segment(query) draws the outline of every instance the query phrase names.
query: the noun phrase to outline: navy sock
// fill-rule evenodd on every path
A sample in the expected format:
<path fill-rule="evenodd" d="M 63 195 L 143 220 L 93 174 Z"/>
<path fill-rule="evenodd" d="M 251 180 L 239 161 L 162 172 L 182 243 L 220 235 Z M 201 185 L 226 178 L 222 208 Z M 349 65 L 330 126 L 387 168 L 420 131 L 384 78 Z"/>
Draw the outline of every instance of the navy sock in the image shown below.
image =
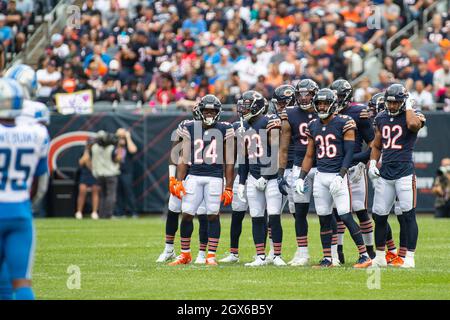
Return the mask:
<path fill-rule="evenodd" d="M 265 224 L 266 218 L 264 217 L 255 217 L 253 218 L 252 219 L 252 229 L 253 239 L 256 247 L 256 251 L 258 255 L 263 255 L 265 254 L 265 250 L 266 228 L 266 222 Z"/>
<path fill-rule="evenodd" d="M 363 254 L 367 252 L 366 247 L 364 243 L 361 231 L 358 225 L 354 219 L 353 218 L 351 213 L 347 213 L 340 216 L 341 221 L 344 222 L 345 225 L 349 231 L 350 234 L 354 242 L 358 248 L 359 254 Z"/>
<path fill-rule="evenodd" d="M 334 214 L 331 214 L 331 220 L 332 238 L 332 245 L 336 245 L 338 240 L 337 230 L 338 230 L 336 218 Z"/>
<path fill-rule="evenodd" d="M 199 240 L 200 244 L 199 249 L 201 251 L 206 251 L 206 250 L 208 243 L 208 219 L 207 215 L 199 215 L 197 216 L 199 223 Z"/>
<path fill-rule="evenodd" d="M 414 208 L 409 211 L 403 213 L 402 215 L 404 216 L 406 227 L 407 246 L 407 250 L 410 251 L 414 252 L 416 248 L 418 237 L 418 226 L 417 224 L 415 208 Z"/>
<path fill-rule="evenodd" d="M 31 287 L 21 287 L 14 290 L 14 296 L 15 300 L 35 300 L 35 297 L 33 291 Z"/>
<path fill-rule="evenodd" d="M 221 226 L 220 222 L 219 215 L 215 216 L 209 216 L 208 219 L 208 253 L 215 253 L 217 249 L 219 242 L 221 230 Z"/>
<path fill-rule="evenodd" d="M 282 244 L 283 232 L 281 222 L 281 215 L 270 215 L 269 217 L 269 221 L 271 228 L 272 237 L 274 249 L 274 253 L 276 256 L 281 254 L 281 248 Z"/>
<path fill-rule="evenodd" d="M 175 235 L 178 229 L 178 218 L 180 214 L 169 210 L 166 219 L 166 232 L 165 230 L 166 236 L 166 244 L 173 244 L 174 242 Z"/>
<path fill-rule="evenodd" d="M 295 203 L 295 229 L 296 233 L 297 245 L 299 247 L 307 247 L 308 245 L 307 239 L 308 231 L 308 227 L 307 216 L 309 208 L 309 203 Z"/>
<path fill-rule="evenodd" d="M 331 215 L 328 215 L 324 216 L 319 216 L 320 226 L 320 235 L 323 251 L 324 258 L 328 258 L 331 262 L 331 254 L 332 232 L 332 219 Z"/>
<path fill-rule="evenodd" d="M 375 241 L 376 249 L 380 251 L 384 251 L 385 250 L 386 242 L 387 224 L 388 216 L 383 216 L 373 213 L 372 215 L 375 222 Z"/>
<path fill-rule="evenodd" d="M 181 246 L 181 250 L 184 251 L 190 251 L 190 246 L 191 238 L 193 231 L 193 217 L 189 217 L 187 218 L 183 218 L 180 224 L 180 230 Z"/>
<path fill-rule="evenodd" d="M 232 214 L 231 224 L 230 235 L 230 252 L 234 254 L 238 254 L 239 243 L 239 239 L 242 231 L 242 222 L 244 218 L 246 212 L 244 211 L 233 211 Z"/>
<path fill-rule="evenodd" d="M 356 214 L 360 223 L 360 228 L 363 235 L 363 239 L 366 246 L 368 252 L 373 252 L 373 243 L 369 245 L 366 243 L 373 242 L 373 226 L 372 221 L 366 209 L 358 211 L 357 210 Z"/>

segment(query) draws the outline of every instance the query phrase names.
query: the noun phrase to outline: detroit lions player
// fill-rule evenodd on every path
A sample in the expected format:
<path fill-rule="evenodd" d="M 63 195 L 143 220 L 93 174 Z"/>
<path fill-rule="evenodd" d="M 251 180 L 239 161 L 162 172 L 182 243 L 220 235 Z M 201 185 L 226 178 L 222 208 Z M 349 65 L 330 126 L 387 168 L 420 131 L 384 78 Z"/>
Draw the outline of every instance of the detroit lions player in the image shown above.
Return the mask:
<path fill-rule="evenodd" d="M 306 132 L 308 136 L 308 147 L 303 161 L 299 178 L 296 182 L 297 193 L 305 193 L 305 179 L 313 164 L 314 158 L 317 158 L 317 172 L 314 179 L 313 194 L 321 228 L 320 232 L 324 257 L 318 266 L 323 268 L 333 266 L 331 249 L 332 241 L 332 211 L 334 202 L 341 219 L 347 227 L 359 251 L 359 258 L 354 268 L 365 268 L 371 265 L 371 260 L 367 253 L 358 224 L 354 221 L 351 212 L 351 197 L 348 182 L 348 170 L 353 157 L 356 125 L 353 119 L 347 116 L 335 114 L 336 102 L 337 98 L 333 90 L 327 89 L 320 89 L 314 99 L 314 107 L 320 119 L 315 119 L 309 122 Z"/>
<path fill-rule="evenodd" d="M 220 202 L 222 201 L 225 206 L 231 204 L 233 195 L 232 187 L 234 172 L 234 131 L 232 125 L 226 122 L 219 122 L 222 107 L 218 98 L 213 95 L 206 95 L 198 102 L 202 121 L 192 121 L 179 128 L 178 134 L 183 138 L 182 145 L 182 162 L 177 165 L 177 179 L 171 193 L 182 199 L 182 218 L 180 229 L 182 253 L 171 265 L 187 264 L 191 262 L 190 247 L 190 242 L 193 229 L 192 220 L 202 201 L 205 201 L 208 218 L 208 252 L 206 264 L 211 265 L 217 265 L 216 254 L 220 236 L 220 222 L 219 218 Z M 225 175 L 226 185 L 224 190 L 223 178 Z M 186 173 L 190 162 L 189 174 Z"/>
<path fill-rule="evenodd" d="M 47 155 L 49 140 L 47 131 L 43 126 L 35 125 L 15 124 L 15 118 L 20 114 L 23 102 L 23 91 L 21 87 L 16 81 L 2 78 L 0 82 L 0 172 L 1 176 L 0 187 L 0 243 L 2 254 L 0 258 L 0 263 L 13 288 L 13 299 L 34 299 L 34 294 L 31 285 L 31 271 L 35 245 L 30 196 L 33 177 L 38 177 L 47 173 Z"/>
<path fill-rule="evenodd" d="M 315 163 L 306 178 L 306 183 L 309 187 L 308 191 L 302 194 L 295 192 L 294 182 L 298 177 L 301 170 L 301 164 L 305 155 L 308 143 L 308 137 L 306 134 L 306 129 L 309 122 L 313 119 L 317 118 L 312 105 L 313 100 L 316 94 L 319 89 L 316 83 L 310 79 L 303 79 L 296 84 L 295 93 L 296 102 L 295 106 L 286 108 L 287 120 L 282 123 L 282 134 L 280 150 L 280 163 L 279 176 L 281 177 L 286 166 L 289 162 L 289 147 L 294 146 L 294 157 L 292 174 L 287 182 L 291 187 L 295 209 L 295 227 L 297 243 L 297 250 L 292 260 L 287 263 L 293 266 L 302 266 L 307 264 L 309 260 L 308 243 L 308 230 L 307 215 L 311 198 L 313 181 L 316 170 Z M 282 187 L 283 181 L 279 186 Z"/>
<path fill-rule="evenodd" d="M 375 223 L 376 257 L 373 263 L 379 266 L 386 266 L 385 250 L 388 215 L 397 196 L 405 223 L 401 226 L 401 232 L 406 232 L 407 246 L 406 256 L 402 263 L 395 265 L 405 268 L 415 268 L 414 254 L 418 236 L 418 229 L 415 212 L 416 202 L 416 180 L 412 155 L 418 132 L 423 126 L 426 120 L 423 114 L 413 109 L 409 95 L 405 87 L 400 84 L 393 84 L 386 89 L 385 100 L 386 109 L 375 117 L 376 134 L 371 154 L 368 174 L 373 179 L 377 179 L 373 207 L 373 216 Z M 377 169 L 377 163 L 382 154 L 381 168 Z"/>

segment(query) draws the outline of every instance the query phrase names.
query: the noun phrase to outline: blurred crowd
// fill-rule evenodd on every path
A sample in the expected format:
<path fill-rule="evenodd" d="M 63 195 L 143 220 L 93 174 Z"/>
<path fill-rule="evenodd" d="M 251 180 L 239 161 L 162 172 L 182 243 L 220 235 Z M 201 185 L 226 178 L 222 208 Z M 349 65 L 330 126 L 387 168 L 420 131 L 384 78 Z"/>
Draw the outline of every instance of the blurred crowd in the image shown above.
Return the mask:
<path fill-rule="evenodd" d="M 40 60 L 37 72 L 39 86 L 37 96 L 40 101 L 50 104 L 54 103 L 54 93 L 71 92 L 84 89 L 92 90 L 96 101 L 124 101 L 139 102 L 145 107 L 175 105 L 181 109 L 189 110 L 200 96 L 213 92 L 224 103 L 234 103 L 241 92 L 253 88 L 270 98 L 275 87 L 284 83 L 311 77 L 321 86 L 327 86 L 337 78 L 356 79 L 363 71 L 363 58 L 378 47 L 385 52 L 387 39 L 413 19 L 421 22 L 423 10 L 434 1 L 428 0 L 344 0 L 292 0 L 282 1 L 264 0 L 194 1 L 86 0 L 82 8 L 80 28 L 65 27 L 63 31 L 51 37 L 51 45 Z M 385 55 L 378 82 L 374 83 L 367 78 L 358 82 L 355 89 L 356 102 L 366 102 L 372 94 L 385 88 L 394 81 L 405 81 L 420 109 L 436 109 L 436 103 L 443 103 L 438 108 L 450 111 L 450 42 L 449 38 L 450 22 L 448 12 L 434 14 L 432 24 L 419 48 L 402 39 L 399 53 L 391 56 Z"/>

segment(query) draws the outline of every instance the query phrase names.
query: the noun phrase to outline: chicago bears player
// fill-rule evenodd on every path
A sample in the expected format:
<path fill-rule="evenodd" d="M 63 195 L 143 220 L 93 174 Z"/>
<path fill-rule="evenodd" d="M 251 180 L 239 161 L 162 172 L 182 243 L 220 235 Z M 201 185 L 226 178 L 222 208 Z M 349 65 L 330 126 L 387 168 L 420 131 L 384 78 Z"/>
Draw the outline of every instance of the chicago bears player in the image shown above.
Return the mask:
<path fill-rule="evenodd" d="M 354 120 L 347 116 L 335 114 L 336 102 L 337 98 L 333 90 L 327 89 L 320 89 L 314 99 L 314 108 L 320 119 L 315 119 L 309 122 L 306 132 L 308 136 L 308 144 L 306 153 L 302 163 L 299 177 L 296 181 L 296 189 L 298 193 L 303 194 L 309 186 L 305 184 L 305 180 L 312 167 L 315 157 L 317 161 L 317 172 L 314 180 L 313 193 L 316 209 L 320 223 L 320 232 L 324 257 L 317 267 L 331 267 L 336 256 L 331 253 L 332 237 L 332 211 L 334 202 L 341 219 L 349 230 L 359 252 L 359 258 L 354 268 L 365 268 L 371 266 L 371 260 L 365 247 L 359 226 L 353 219 L 351 212 L 351 198 L 348 181 L 348 172 L 353 156 L 354 151 L 356 125 Z"/>
<path fill-rule="evenodd" d="M 312 168 L 307 175 L 305 183 L 309 186 L 308 190 L 301 194 L 295 192 L 294 182 L 298 177 L 301 170 L 301 166 L 308 144 L 308 137 L 306 134 L 306 129 L 309 122 L 313 119 L 317 118 L 312 103 L 316 94 L 319 89 L 316 83 L 310 79 L 303 79 L 297 83 L 295 90 L 295 95 L 296 105 L 286 108 L 287 121 L 282 121 L 282 134 L 280 150 L 279 186 L 281 191 L 285 183 L 281 178 L 285 169 L 289 167 L 289 151 L 291 146 L 294 146 L 294 152 L 293 169 L 290 178 L 287 182 L 289 184 L 292 191 L 295 213 L 295 227 L 297 243 L 297 250 L 292 260 L 287 263 L 293 266 L 302 266 L 307 264 L 309 260 L 308 243 L 308 229 L 307 216 L 312 190 L 313 181 L 316 170 L 314 163 Z"/>
<path fill-rule="evenodd" d="M 165 246 L 164 250 L 160 255 L 156 261 L 160 263 L 168 261 L 176 257 L 174 249 L 174 241 L 175 235 L 178 229 L 178 217 L 181 211 L 181 199 L 178 198 L 171 193 L 170 194 L 168 208 L 168 213 L 166 219 Z M 206 261 L 206 252 L 208 240 L 207 227 L 208 224 L 204 202 L 202 203 L 197 211 L 197 216 L 199 223 L 199 239 L 200 243 L 199 248 L 199 252 L 195 261 L 196 264 L 204 264 Z M 169 158 L 169 190 L 173 190 L 173 187 L 176 182 L 176 163 L 178 160 L 180 150 L 176 147 L 181 147 L 182 138 L 177 135 L 172 144 L 171 155 Z M 197 106 L 193 108 L 193 120 L 202 120 Z M 179 124 L 178 128 L 184 126 L 187 122 L 192 120 L 184 120 Z"/>
<path fill-rule="evenodd" d="M 11 297 L 17 299 L 34 299 L 34 294 L 31 285 L 31 271 L 35 245 L 30 196 L 33 179 L 47 173 L 47 154 L 49 142 L 49 137 L 46 129 L 42 125 L 15 124 L 15 118 L 20 114 L 23 102 L 23 91 L 20 85 L 14 80 L 2 78 L 0 82 L 0 170 L 2 178 L 0 184 L 0 239 L 1 249 L 0 263 L 1 279 L 6 279 L 12 285 L 13 293 Z M 47 186 L 40 186 L 38 181 L 37 188 L 46 188 Z"/>
<path fill-rule="evenodd" d="M 179 128 L 178 134 L 183 138 L 182 144 L 182 162 L 177 164 L 177 179 L 172 189 L 172 194 L 182 199 L 182 219 L 180 227 L 181 245 L 181 255 L 169 265 L 189 264 L 191 260 L 190 244 L 193 227 L 192 220 L 202 201 L 204 201 L 208 217 L 208 252 L 206 264 L 211 265 L 217 265 L 216 252 L 220 236 L 220 226 L 219 213 L 221 200 L 225 206 L 231 204 L 233 195 L 232 187 L 234 171 L 234 132 L 231 124 L 224 122 L 219 122 L 222 107 L 218 98 L 213 95 L 206 95 L 199 102 L 199 108 L 201 121 L 192 121 Z M 224 175 L 226 182 L 225 190 L 223 190 L 223 179 Z M 189 173 L 186 172 L 190 163 Z"/>
<path fill-rule="evenodd" d="M 415 268 L 414 256 L 418 235 L 418 229 L 415 212 L 416 202 L 416 178 L 414 172 L 414 164 L 412 160 L 412 155 L 418 132 L 423 126 L 426 120 L 423 114 L 413 109 L 409 95 L 405 87 L 400 84 L 393 84 L 386 89 L 385 96 L 385 103 L 386 109 L 377 115 L 375 119 L 376 133 L 371 154 L 368 173 L 371 178 L 377 180 L 375 190 L 373 213 L 375 224 L 376 257 L 373 263 L 379 266 L 386 266 L 385 252 L 387 225 L 388 215 L 397 196 L 405 223 L 400 224 L 401 232 L 405 232 L 407 245 L 407 251 L 402 263 L 395 264 L 404 268 Z M 382 154 L 381 168 L 377 169 L 377 163 Z"/>
<path fill-rule="evenodd" d="M 265 209 L 267 212 L 271 228 L 274 251 L 274 258 L 271 262 L 276 266 L 283 266 L 287 264 L 281 259 L 282 235 L 281 217 L 282 203 L 282 195 L 279 191 L 277 184 L 278 155 L 277 150 L 279 143 L 279 132 L 281 128 L 281 119 L 276 115 L 264 115 L 265 104 L 263 96 L 258 92 L 252 90 L 243 92 L 242 99 L 238 105 L 240 112 L 245 120 L 247 129 L 245 133 L 245 164 L 240 164 L 239 169 L 240 180 L 239 197 L 243 198 L 243 192 L 245 184 L 250 214 L 252 218 L 252 231 L 257 255 L 254 261 L 244 265 L 254 267 L 263 266 L 268 263 L 265 253 L 265 240 L 266 236 Z"/>
<path fill-rule="evenodd" d="M 368 179 L 366 173 L 366 164 L 369 160 L 371 148 L 371 144 L 374 138 L 374 129 L 370 120 L 368 108 L 364 105 L 351 102 L 353 95 L 353 88 L 347 80 L 342 79 L 338 79 L 331 84 L 330 89 L 336 91 L 338 101 L 336 110 L 339 114 L 351 117 L 355 122 L 357 127 L 355 139 L 354 156 L 348 174 L 350 184 L 352 205 L 352 209 L 357 215 L 365 244 L 370 257 L 374 258 L 375 254 L 373 246 L 373 227 L 371 219 L 368 214 Z M 341 262 L 344 262 L 343 247 L 343 233 L 344 227 L 337 214 L 338 225 L 341 232 L 338 235 L 338 250 Z M 368 148 L 363 151 L 363 143 L 367 144 Z"/>

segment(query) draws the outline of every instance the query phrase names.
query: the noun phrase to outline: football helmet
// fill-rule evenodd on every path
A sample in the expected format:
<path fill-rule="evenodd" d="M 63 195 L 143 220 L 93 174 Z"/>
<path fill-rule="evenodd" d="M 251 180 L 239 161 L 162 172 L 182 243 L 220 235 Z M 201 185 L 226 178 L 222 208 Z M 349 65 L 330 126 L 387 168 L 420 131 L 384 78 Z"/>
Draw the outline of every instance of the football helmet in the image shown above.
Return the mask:
<path fill-rule="evenodd" d="M 264 112 L 266 108 L 265 98 L 258 91 L 250 90 L 243 93 L 241 99 L 237 103 L 237 107 L 239 115 L 245 120 L 247 121 L 256 116 Z"/>
<path fill-rule="evenodd" d="M 297 83 L 295 90 L 295 93 L 296 101 L 298 105 L 301 109 L 306 110 L 313 106 L 312 105 L 312 104 L 314 97 L 319 90 L 319 88 L 316 82 L 311 79 L 303 79 Z"/>
<path fill-rule="evenodd" d="M 337 101 L 336 112 L 340 112 L 340 111 L 348 106 L 351 101 L 353 94 L 353 89 L 350 83 L 346 80 L 342 79 L 337 79 L 339 80 L 336 80 L 331 84 L 330 89 L 335 91 L 337 96 Z"/>
<path fill-rule="evenodd" d="M 211 94 L 208 94 L 201 99 L 198 105 L 199 113 L 199 115 L 203 123 L 208 126 L 214 125 L 220 118 L 221 113 L 222 109 L 222 105 L 219 99 L 215 96 Z M 212 117 L 208 117 L 204 115 L 205 110 L 212 110 L 216 111 L 216 115 Z"/>
<path fill-rule="evenodd" d="M 337 98 L 335 93 L 333 90 L 326 88 L 322 89 L 320 89 L 315 96 L 313 102 L 315 112 L 317 113 L 320 119 L 325 119 L 332 115 L 335 112 L 337 104 Z M 323 102 L 327 104 L 329 106 L 324 110 L 322 110 L 319 105 L 322 101 Z"/>
<path fill-rule="evenodd" d="M 406 105 L 406 101 L 409 95 L 405 87 L 401 84 L 392 84 L 386 89 L 384 97 L 385 106 L 388 114 L 391 116 L 395 116 L 405 111 Z"/>

